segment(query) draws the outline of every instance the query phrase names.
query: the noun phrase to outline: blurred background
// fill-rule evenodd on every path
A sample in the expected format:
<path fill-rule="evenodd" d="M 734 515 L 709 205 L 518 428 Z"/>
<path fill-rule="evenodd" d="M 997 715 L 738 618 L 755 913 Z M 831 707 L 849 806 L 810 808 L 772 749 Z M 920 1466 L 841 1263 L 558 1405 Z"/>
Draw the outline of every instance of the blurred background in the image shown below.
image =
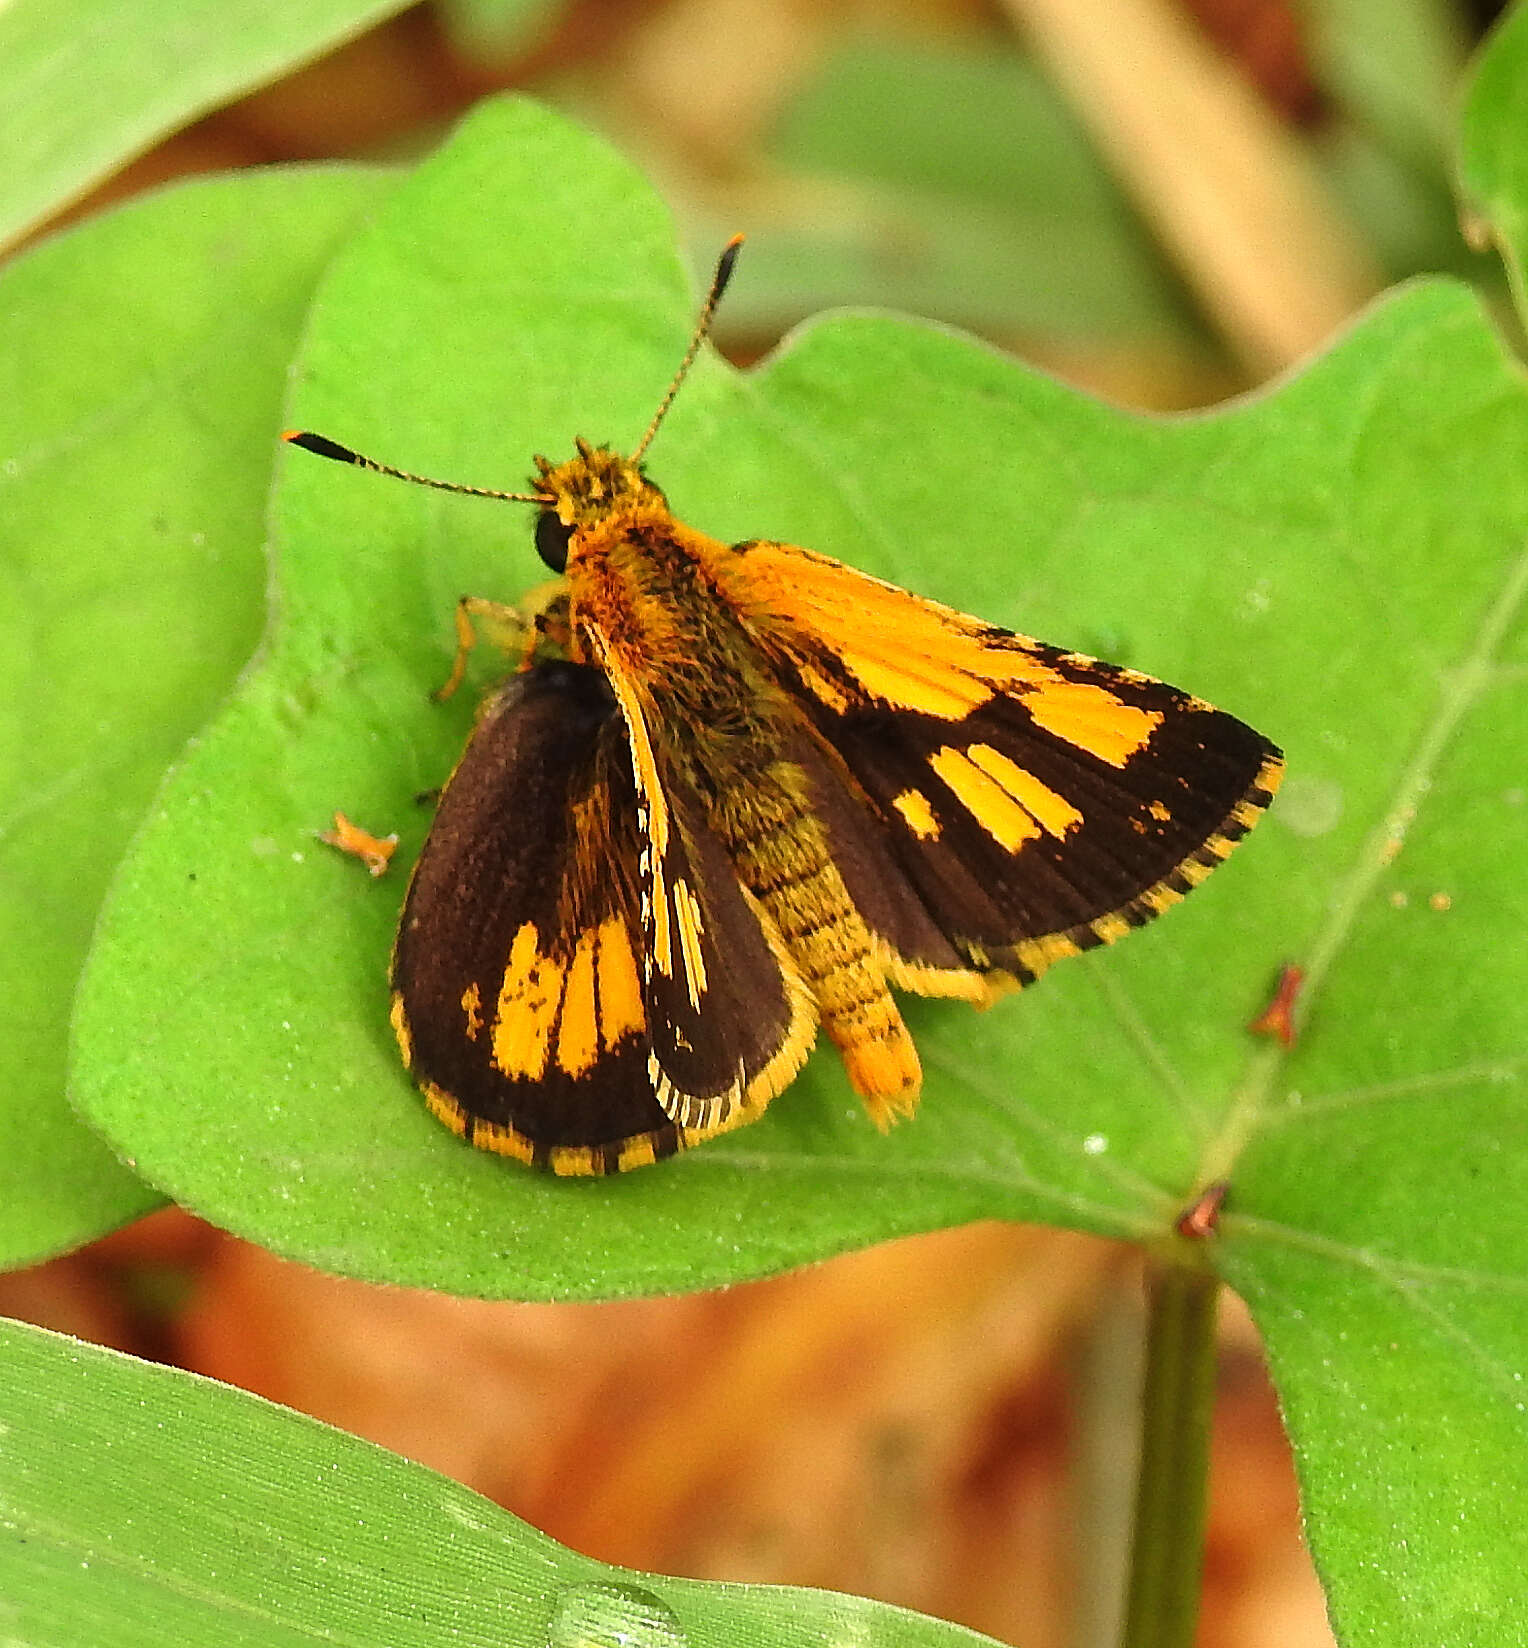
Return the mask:
<path fill-rule="evenodd" d="M 728 292 L 715 341 L 745 365 L 808 315 L 834 303 L 895 307 L 943 319 L 1111 401 L 1161 411 L 1207 406 L 1255 387 L 1321 345 L 1380 290 L 1412 274 L 1443 271 L 1471 280 L 1509 325 L 1500 268 L 1472 247 L 1451 192 L 1451 136 L 1465 63 L 1499 7 L 1476 0 L 435 0 L 173 136 L 70 211 L 70 219 L 188 173 L 334 157 L 404 163 L 429 151 L 477 98 L 509 88 L 545 98 L 604 134 L 651 176 L 671 204 L 699 285 L 730 232 L 749 233 L 747 276 Z M 865 1593 L 967 1624 L 1027 1648 L 1089 1648 L 1114 1642 L 1131 1504 L 1140 1318 L 1138 1258 L 1129 1251 L 1054 1230 L 983 1225 L 910 1240 L 718 1295 L 594 1306 L 486 1304 L 340 1281 L 289 1265 L 172 1209 L 74 1255 L 0 1279 L 0 1311 L 248 1387 L 447 1472 L 590 1556 L 699 1577 L 803 1583 Z M 1235 1299 L 1225 1301 L 1201 1648 L 1317 1648 L 1332 1641 L 1300 1531 L 1294 1476 L 1254 1331 Z"/>

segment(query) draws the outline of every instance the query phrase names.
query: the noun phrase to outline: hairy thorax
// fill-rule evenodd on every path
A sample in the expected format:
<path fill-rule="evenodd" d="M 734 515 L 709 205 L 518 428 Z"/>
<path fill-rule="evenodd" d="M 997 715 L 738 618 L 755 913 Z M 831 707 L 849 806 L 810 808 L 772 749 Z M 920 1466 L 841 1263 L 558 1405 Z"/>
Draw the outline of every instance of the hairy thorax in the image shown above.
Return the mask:
<path fill-rule="evenodd" d="M 708 801 L 778 760 L 781 736 L 799 720 L 797 712 L 760 665 L 757 652 L 731 605 L 718 597 L 726 557 L 735 555 L 727 546 L 678 526 L 663 506 L 637 501 L 577 533 L 569 558 L 570 619 L 577 649 L 588 653 L 590 628 L 600 633 L 621 671 L 634 686 L 653 727 L 662 728 L 668 741 L 660 752 Z"/>

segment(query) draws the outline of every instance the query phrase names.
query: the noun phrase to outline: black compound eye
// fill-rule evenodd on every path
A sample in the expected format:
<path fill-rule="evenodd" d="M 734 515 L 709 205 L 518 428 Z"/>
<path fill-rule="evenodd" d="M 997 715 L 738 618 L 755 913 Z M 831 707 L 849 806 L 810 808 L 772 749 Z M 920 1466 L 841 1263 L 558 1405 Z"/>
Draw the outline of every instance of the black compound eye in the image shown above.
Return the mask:
<path fill-rule="evenodd" d="M 535 543 L 538 554 L 548 567 L 559 574 L 565 571 L 573 528 L 563 523 L 555 511 L 546 509 L 538 517 L 535 529 Z"/>

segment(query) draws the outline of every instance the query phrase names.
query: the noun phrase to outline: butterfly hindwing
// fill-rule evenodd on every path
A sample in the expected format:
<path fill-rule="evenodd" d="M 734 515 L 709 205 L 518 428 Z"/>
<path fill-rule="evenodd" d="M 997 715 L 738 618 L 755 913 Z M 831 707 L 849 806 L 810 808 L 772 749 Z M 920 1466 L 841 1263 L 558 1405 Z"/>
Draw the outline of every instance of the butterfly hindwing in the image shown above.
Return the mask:
<path fill-rule="evenodd" d="M 591 641 L 619 706 L 629 736 L 639 807 L 640 928 L 644 1002 L 649 1026 L 651 1082 L 660 1107 L 683 1129 L 713 1132 L 753 1119 L 801 1068 L 816 1030 L 816 1009 L 794 966 L 740 881 L 725 848 L 707 824 L 703 809 L 689 791 L 632 678 L 607 640 L 591 628 Z"/>
<path fill-rule="evenodd" d="M 816 1009 L 796 970 L 738 880 L 721 842 L 700 821 L 697 808 L 674 806 L 675 829 L 662 864 L 655 864 L 642 928 L 648 967 L 645 996 L 651 1026 L 653 1083 L 660 1105 L 681 1127 L 713 1130 L 751 1119 L 794 1077 L 808 1053 L 816 1030 Z"/>
<path fill-rule="evenodd" d="M 743 569 L 758 607 L 771 612 L 759 635 L 781 678 L 880 824 L 883 844 L 933 924 L 968 967 L 1028 982 L 1058 957 L 1109 941 L 1168 907 L 1223 859 L 1271 798 L 1282 767 L 1276 748 L 1235 718 L 1157 680 L 1014 635 L 790 545 L 741 545 Z M 931 969 L 932 993 L 955 993 L 946 949 L 925 934 L 910 944 L 879 928 L 906 962 Z M 905 907 L 896 917 L 905 932 L 916 923 Z"/>
<path fill-rule="evenodd" d="M 838 752 L 815 737 L 801 735 L 787 745 L 788 758 L 802 770 L 815 813 L 827 836 L 832 858 L 855 905 L 871 932 L 883 941 L 894 963 L 889 976 L 893 984 L 928 995 L 953 996 L 984 1003 L 991 994 L 981 975 L 940 924 L 899 859 L 893 835 Z"/>

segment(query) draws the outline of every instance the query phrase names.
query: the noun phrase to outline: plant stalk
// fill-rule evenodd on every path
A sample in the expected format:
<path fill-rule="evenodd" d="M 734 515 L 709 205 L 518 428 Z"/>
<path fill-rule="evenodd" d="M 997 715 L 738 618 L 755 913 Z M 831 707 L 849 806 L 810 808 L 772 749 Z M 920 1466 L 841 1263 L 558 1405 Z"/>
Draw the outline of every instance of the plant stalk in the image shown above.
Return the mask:
<path fill-rule="evenodd" d="M 1210 1431 L 1216 1371 L 1215 1328 L 1219 1282 L 1209 1271 L 1151 1261 L 1147 1273 L 1146 1363 L 1142 1394 L 1142 1441 L 1123 1648 L 1192 1648 L 1197 1624 L 1202 1576 Z"/>

